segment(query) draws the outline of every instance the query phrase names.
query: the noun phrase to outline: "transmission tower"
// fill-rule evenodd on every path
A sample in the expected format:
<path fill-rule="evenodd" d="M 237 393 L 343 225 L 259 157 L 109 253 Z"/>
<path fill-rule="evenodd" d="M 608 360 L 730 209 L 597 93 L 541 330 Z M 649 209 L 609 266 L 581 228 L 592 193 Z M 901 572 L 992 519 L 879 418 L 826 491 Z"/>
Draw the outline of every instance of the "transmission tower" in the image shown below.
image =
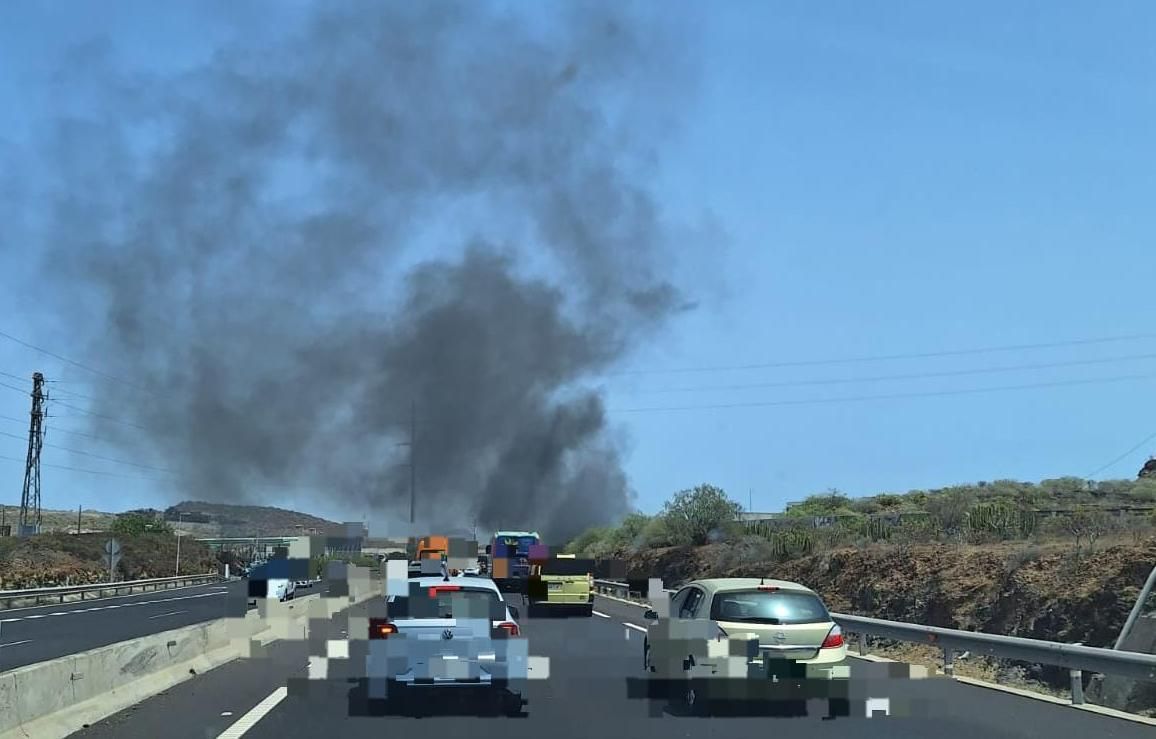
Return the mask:
<path fill-rule="evenodd" d="M 26 468 L 23 485 L 18 530 L 18 536 L 26 536 L 39 533 L 41 525 L 41 487 L 40 460 L 43 444 L 45 405 L 44 378 L 41 372 L 34 372 L 33 379 L 32 402 Z"/>

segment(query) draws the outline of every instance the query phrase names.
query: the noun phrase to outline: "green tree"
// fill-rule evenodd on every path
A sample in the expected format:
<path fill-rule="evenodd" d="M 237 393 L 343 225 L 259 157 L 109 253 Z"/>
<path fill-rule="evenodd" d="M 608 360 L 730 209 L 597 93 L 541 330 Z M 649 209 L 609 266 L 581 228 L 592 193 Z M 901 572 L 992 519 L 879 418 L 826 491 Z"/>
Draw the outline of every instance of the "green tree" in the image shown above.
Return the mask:
<path fill-rule="evenodd" d="M 680 545 L 703 545 L 736 533 L 739 514 L 743 511 L 740 503 L 730 500 L 723 489 L 707 484 L 703 484 L 691 489 L 681 491 L 665 504 L 662 515 L 674 543 Z"/>
<path fill-rule="evenodd" d="M 855 513 L 852 507 L 852 500 L 846 495 L 834 488 L 824 493 L 807 497 L 802 501 L 789 506 L 786 515 L 793 517 L 806 517 L 851 514 Z"/>
<path fill-rule="evenodd" d="M 165 522 L 147 515 L 135 513 L 129 513 L 118 516 L 111 525 L 112 534 L 124 536 L 137 536 L 149 533 L 159 533 L 172 534 L 174 529 Z"/>

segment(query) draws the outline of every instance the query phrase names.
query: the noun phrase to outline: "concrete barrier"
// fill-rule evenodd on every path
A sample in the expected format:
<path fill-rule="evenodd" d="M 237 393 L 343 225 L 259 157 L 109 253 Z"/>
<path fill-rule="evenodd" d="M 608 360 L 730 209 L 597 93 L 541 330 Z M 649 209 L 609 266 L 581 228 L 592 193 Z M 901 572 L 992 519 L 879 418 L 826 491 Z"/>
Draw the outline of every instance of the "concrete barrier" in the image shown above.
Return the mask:
<path fill-rule="evenodd" d="M 259 654 L 253 647 L 282 639 L 308 637 L 308 619 L 329 618 L 354 604 L 366 601 L 382 589 L 381 583 L 350 573 L 348 597 L 323 598 L 317 593 L 285 603 L 265 602 L 242 618 L 221 619 L 134 639 L 0 673 L 0 739 L 63 739 L 85 727 L 185 681 L 235 659 Z"/>

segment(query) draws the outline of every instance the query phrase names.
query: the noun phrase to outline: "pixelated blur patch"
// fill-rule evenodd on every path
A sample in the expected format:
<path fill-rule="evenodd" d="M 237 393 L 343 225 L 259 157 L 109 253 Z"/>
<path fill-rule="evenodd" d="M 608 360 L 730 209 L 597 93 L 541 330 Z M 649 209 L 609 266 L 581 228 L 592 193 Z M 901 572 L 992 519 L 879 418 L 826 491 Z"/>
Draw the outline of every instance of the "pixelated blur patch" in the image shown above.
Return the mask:
<path fill-rule="evenodd" d="M 532 560 L 544 560 L 549 558 L 549 547 L 542 544 L 533 544 L 528 549 L 528 557 Z"/>

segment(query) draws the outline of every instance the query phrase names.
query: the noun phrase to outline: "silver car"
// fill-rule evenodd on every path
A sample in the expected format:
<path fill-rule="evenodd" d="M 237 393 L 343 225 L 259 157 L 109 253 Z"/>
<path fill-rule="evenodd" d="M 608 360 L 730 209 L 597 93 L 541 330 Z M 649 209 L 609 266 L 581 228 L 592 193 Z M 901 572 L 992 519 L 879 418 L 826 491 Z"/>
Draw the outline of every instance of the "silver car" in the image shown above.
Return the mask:
<path fill-rule="evenodd" d="M 528 648 L 517 623 L 518 610 L 507 604 L 493 581 L 479 578 L 426 576 L 409 578 L 409 596 L 388 596 L 385 619 L 371 618 L 367 659 L 368 697 L 372 700 L 387 700 L 401 703 L 434 695 L 449 697 L 440 691 L 472 693 L 485 699 L 506 714 L 521 714 L 528 663 Z"/>

